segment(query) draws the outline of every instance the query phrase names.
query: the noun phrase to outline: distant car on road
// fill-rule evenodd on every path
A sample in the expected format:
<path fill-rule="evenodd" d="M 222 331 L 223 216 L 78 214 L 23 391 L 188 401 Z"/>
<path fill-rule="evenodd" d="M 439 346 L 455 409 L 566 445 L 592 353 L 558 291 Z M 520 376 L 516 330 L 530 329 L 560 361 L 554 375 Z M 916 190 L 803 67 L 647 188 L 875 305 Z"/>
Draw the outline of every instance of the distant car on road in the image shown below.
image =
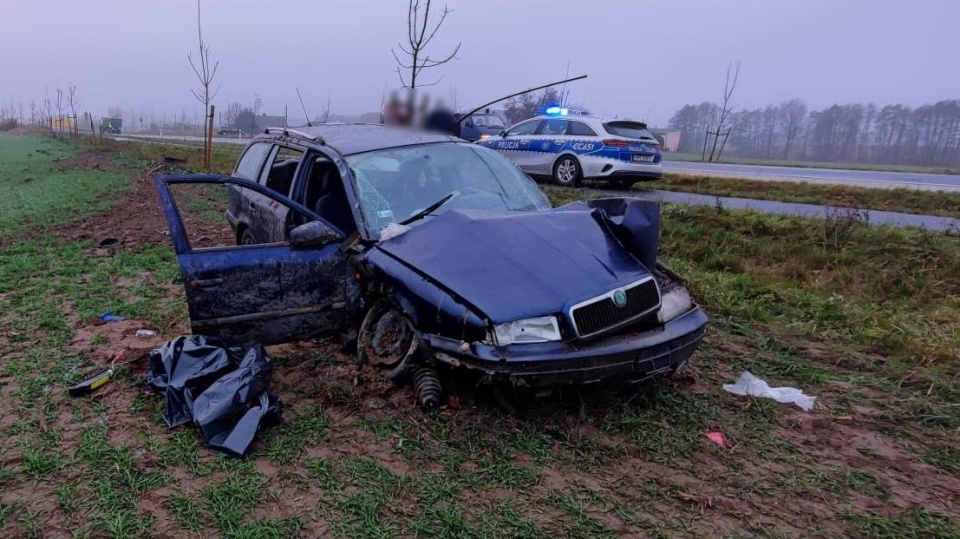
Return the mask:
<path fill-rule="evenodd" d="M 241 130 L 237 128 L 221 128 L 217 131 L 217 135 L 222 136 L 232 135 L 233 136 L 238 136 L 242 134 Z"/>
<path fill-rule="evenodd" d="M 498 115 L 489 112 L 474 113 L 460 123 L 460 138 L 472 142 L 483 139 L 496 136 L 506 127 Z"/>
<path fill-rule="evenodd" d="M 617 188 L 627 188 L 642 180 L 657 180 L 662 178 L 662 156 L 658 141 L 644 123 L 627 120 L 604 120 L 596 116 L 570 115 L 558 107 L 551 107 L 546 114 L 518 123 L 495 136 L 480 140 L 476 143 L 501 152 L 507 156 L 525 172 L 533 176 L 550 177 L 556 185 L 575 186 L 584 178 L 609 180 Z"/>

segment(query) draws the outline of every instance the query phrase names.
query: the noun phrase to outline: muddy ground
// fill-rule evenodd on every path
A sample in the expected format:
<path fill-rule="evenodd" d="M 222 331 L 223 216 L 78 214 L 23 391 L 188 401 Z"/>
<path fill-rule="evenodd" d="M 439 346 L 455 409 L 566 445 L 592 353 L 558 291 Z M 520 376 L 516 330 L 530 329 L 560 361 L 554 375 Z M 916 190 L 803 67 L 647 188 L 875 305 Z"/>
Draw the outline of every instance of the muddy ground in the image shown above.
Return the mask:
<path fill-rule="evenodd" d="M 719 385 L 734 381 L 742 368 L 773 359 L 745 337 L 724 330 L 712 332 L 684 374 L 634 387 L 588 387 L 538 397 L 476 386 L 474 379 L 443 373 L 450 395 L 434 416 L 418 410 L 411 389 L 387 383 L 373 368 L 362 368 L 332 340 L 270 347 L 276 366 L 271 390 L 284 402 L 283 424 L 261 434 L 249 459 L 231 462 L 209 452 L 191 426 L 169 431 L 158 416 L 163 404 L 143 386 L 149 350 L 188 330 L 181 285 L 175 278 L 158 280 L 168 269 L 110 276 L 115 295 L 135 304 L 147 286 L 161 314 L 105 324 L 67 296 L 56 298 L 70 339 L 50 343 L 38 321 L 34 336 L 13 320 L 32 316 L 29 310 L 5 312 L 0 344 L 8 367 L 0 374 L 0 395 L 9 405 L 0 418 L 4 449 L 0 450 L 0 534 L 4 537 L 201 537 L 616 537 L 843 537 L 955 537 L 960 510 L 960 471 L 926 458 L 941 443 L 947 456 L 956 451 L 951 438 L 932 438 L 901 413 L 913 397 L 830 377 L 808 389 L 819 397 L 814 411 L 726 394 Z M 82 245 L 87 259 L 105 260 L 170 246 L 167 230 L 150 175 L 130 175 L 135 188 L 113 200 L 110 210 L 46 230 L 51 245 Z M 47 347 L 76 363 L 77 374 L 115 363 L 122 374 L 89 399 L 70 399 L 63 379 L 43 384 L 39 394 L 29 388 L 31 376 L 9 366 L 28 365 L 36 347 Z M 848 375 L 841 350 L 812 346 L 803 360 Z M 64 166 L 115 167 L 108 157 L 91 154 Z M 4 241 L 7 249 L 41 232 L 34 230 Z M 709 432 L 723 432 L 728 443 L 723 448 L 706 437 Z M 199 236 L 220 237 L 223 227 L 213 223 Z M 153 339 L 134 336 L 144 326 L 159 332 Z M 69 275 L 81 288 L 88 274 Z M 100 247 L 110 237 L 118 244 Z"/>

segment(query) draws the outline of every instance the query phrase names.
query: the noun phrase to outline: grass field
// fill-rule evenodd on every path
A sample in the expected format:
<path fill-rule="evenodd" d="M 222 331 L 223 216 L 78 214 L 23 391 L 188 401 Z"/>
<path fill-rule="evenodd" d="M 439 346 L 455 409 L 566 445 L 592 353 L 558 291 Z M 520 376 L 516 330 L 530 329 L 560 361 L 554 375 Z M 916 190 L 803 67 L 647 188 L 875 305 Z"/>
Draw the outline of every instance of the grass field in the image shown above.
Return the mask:
<path fill-rule="evenodd" d="M 662 254 L 683 275 L 713 321 L 707 339 L 684 374 L 633 388 L 592 387 L 541 398 L 509 393 L 518 415 L 503 412 L 490 390 L 449 379 L 453 399 L 436 415 L 419 412 L 409 389 L 390 386 L 373 371 L 357 369 L 332 342 L 306 343 L 270 348 L 276 365 L 271 389 L 285 404 L 283 425 L 263 432 L 248 460 L 226 460 L 210 453 L 192 427 L 169 431 L 162 421 L 163 402 L 143 388 L 147 350 L 188 330 L 182 285 L 150 182 L 141 175 L 166 154 L 187 158 L 184 168 L 196 168 L 194 150 L 123 145 L 93 152 L 79 145 L 66 147 L 74 175 L 97 177 L 106 166 L 121 179 L 63 184 L 63 199 L 48 198 L 14 207 L 0 236 L 0 400 L 0 537 L 354 537 L 529 538 L 578 537 L 960 537 L 960 386 L 960 237 L 868 226 L 853 219 L 811 220 L 707 208 L 663 207 Z M 812 414 L 767 400 L 738 398 L 721 390 L 746 369 L 777 385 L 794 385 L 819 398 Z M 118 377 L 90 398 L 71 399 L 64 388 L 114 359 L 121 350 Z M 24 176 L 53 165 L 41 159 L 0 174 L 0 201 L 23 187 Z M 6 159 L 23 159 L 56 143 L 43 139 L 0 140 Z M 96 243 L 106 233 L 122 239 L 122 249 L 107 251 Z M 95 204 L 105 185 L 117 194 L 109 211 Z M 96 316 L 107 310 L 126 315 L 127 322 L 100 324 Z M 720 448 L 705 437 L 712 430 L 724 433 L 731 447 Z M 61 200 L 73 200 L 75 212 L 50 221 L 41 216 L 61 215 Z M 581 192 L 550 189 L 556 203 L 576 198 Z M 141 326 L 161 332 L 153 341 L 132 335 Z M 218 155 L 217 168 L 229 167 L 235 155 Z"/>
<path fill-rule="evenodd" d="M 960 193 L 927 191 L 908 189 L 877 189 L 832 185 L 723 178 L 704 176 L 665 174 L 662 181 L 635 185 L 636 189 L 654 189 L 695 193 L 708 195 L 824 205 L 829 206 L 891 211 L 960 218 Z"/>
<path fill-rule="evenodd" d="M 766 159 L 755 159 L 731 157 L 724 157 L 718 162 L 732 164 L 774 166 L 781 166 L 801 168 L 815 168 L 895 172 L 942 174 L 960 174 L 960 170 L 953 168 L 919 166 L 901 165 L 866 164 L 844 163 L 829 163 L 792 160 Z M 664 152 L 664 161 L 703 162 L 702 156 L 696 153 Z"/>

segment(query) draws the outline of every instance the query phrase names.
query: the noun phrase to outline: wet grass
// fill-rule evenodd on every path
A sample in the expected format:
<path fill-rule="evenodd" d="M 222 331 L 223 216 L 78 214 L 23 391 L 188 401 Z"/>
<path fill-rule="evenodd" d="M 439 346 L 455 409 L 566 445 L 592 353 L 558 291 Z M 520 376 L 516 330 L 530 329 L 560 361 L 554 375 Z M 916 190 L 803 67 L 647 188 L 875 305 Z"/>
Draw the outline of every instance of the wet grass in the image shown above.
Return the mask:
<path fill-rule="evenodd" d="M 129 190 L 129 184 L 124 176 L 116 171 L 72 167 L 72 162 L 88 148 L 78 142 L 46 137 L 18 136 L 0 133 L 0 239 L 30 226 L 58 224 L 104 211 L 109 206 L 113 195 L 121 195 Z"/>
<path fill-rule="evenodd" d="M 72 343 L 79 331 L 107 334 L 88 320 L 109 309 L 174 334 L 187 326 L 172 250 L 168 244 L 140 245 L 110 256 L 87 242 L 70 242 L 39 233 L 0 252 L 0 358 L 0 397 L 7 407 L 0 428 L 0 537 L 140 537 L 144 536 L 544 538 L 549 537 L 958 537 L 958 512 L 951 500 L 960 490 L 960 390 L 958 386 L 958 238 L 949 235 L 871 227 L 855 222 L 787 218 L 667 205 L 661 236 L 663 257 L 683 274 L 713 320 L 709 336 L 684 374 L 632 387 L 589 387 L 542 397 L 506 392 L 521 414 L 505 414 L 489 390 L 466 385 L 440 413 L 424 414 L 415 407 L 408 389 L 385 385 L 375 372 L 357 371 L 332 342 L 271 349 L 276 365 L 271 390 L 285 402 L 284 423 L 261 434 L 248 460 L 226 460 L 211 454 L 194 428 L 167 429 L 162 419 L 163 402 L 143 390 L 144 360 L 121 367 L 117 378 L 91 398 L 71 399 L 64 389 L 103 359 L 98 351 L 115 343 L 93 336 L 85 349 Z M 747 369 L 775 384 L 800 387 L 819 398 L 811 415 L 768 400 L 735 398 L 720 389 Z M 732 447 L 723 449 L 706 440 L 708 431 L 723 432 Z M 572 191 L 550 191 L 554 200 L 578 195 Z"/>
<path fill-rule="evenodd" d="M 719 196 L 822 205 L 840 207 L 889 211 L 960 218 L 960 192 L 950 192 L 900 188 L 892 189 L 858 187 L 782 181 L 768 181 L 671 174 L 665 174 L 662 181 L 640 184 L 635 189 L 653 189 Z M 599 187 L 604 184 L 595 184 Z"/>

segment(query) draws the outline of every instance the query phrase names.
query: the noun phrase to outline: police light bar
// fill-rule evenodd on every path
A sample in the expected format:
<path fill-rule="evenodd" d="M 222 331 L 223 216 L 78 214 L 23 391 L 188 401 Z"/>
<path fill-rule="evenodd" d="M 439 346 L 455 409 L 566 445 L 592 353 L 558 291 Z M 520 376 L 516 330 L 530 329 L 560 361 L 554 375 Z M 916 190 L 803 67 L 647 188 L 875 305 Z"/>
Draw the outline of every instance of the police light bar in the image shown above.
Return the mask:
<path fill-rule="evenodd" d="M 568 109 L 557 106 L 553 106 L 547 108 L 545 112 L 547 115 L 558 116 L 565 116 L 569 114 Z"/>

